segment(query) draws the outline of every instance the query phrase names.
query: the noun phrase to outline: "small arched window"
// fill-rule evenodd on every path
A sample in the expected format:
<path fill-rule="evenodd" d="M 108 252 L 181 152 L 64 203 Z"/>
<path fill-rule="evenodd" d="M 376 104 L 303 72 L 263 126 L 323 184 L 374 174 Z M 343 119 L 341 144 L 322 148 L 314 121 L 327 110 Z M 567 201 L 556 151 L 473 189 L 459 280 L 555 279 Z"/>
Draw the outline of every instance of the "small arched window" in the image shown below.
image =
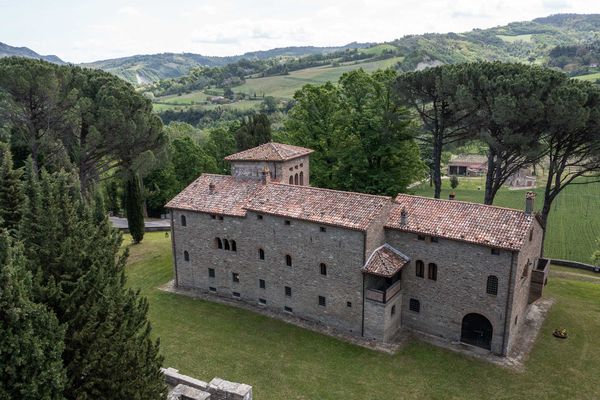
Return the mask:
<path fill-rule="evenodd" d="M 219 249 L 222 249 L 223 247 L 223 245 L 221 239 L 217 237 L 218 238 L 215 238 L 216 247 Z"/>
<path fill-rule="evenodd" d="M 416 270 L 415 268 L 416 276 L 419 277 L 424 278 L 424 262 L 421 260 L 417 260 L 415 264 Z"/>
<path fill-rule="evenodd" d="M 223 239 L 223 246 L 225 250 L 230 250 L 230 248 L 229 241 L 227 239 Z"/>
<path fill-rule="evenodd" d="M 321 275 L 327 275 L 327 265 L 323 263 L 321 263 L 320 266 L 320 271 Z"/>
<path fill-rule="evenodd" d="M 303 171 L 301 171 L 299 175 L 299 181 L 300 185 L 304 185 Z"/>
<path fill-rule="evenodd" d="M 290 176 L 289 179 L 289 184 L 293 184 L 293 176 Z"/>
<path fill-rule="evenodd" d="M 294 184 L 297 185 L 299 184 L 299 177 L 297 172 L 294 176 Z"/>
<path fill-rule="evenodd" d="M 185 261 L 189 261 L 189 254 L 187 250 L 185 251 L 184 252 L 184 259 Z"/>
<path fill-rule="evenodd" d="M 292 257 L 290 255 L 286 255 L 285 258 L 287 267 L 288 266 L 292 266 Z"/>
<path fill-rule="evenodd" d="M 237 251 L 236 245 L 236 241 L 235 240 L 231 240 L 231 250 L 235 252 L 236 251 Z"/>
<path fill-rule="evenodd" d="M 434 263 L 429 263 L 428 266 L 428 279 L 436 281 L 437 279 L 437 265 Z"/>
<path fill-rule="evenodd" d="M 265 253 L 263 249 L 261 247 L 258 252 L 259 256 L 260 261 L 265 259 Z"/>
<path fill-rule="evenodd" d="M 493 295 L 497 295 L 498 291 L 498 278 L 493 275 L 489 275 L 487 279 L 486 292 L 489 294 Z"/>
<path fill-rule="evenodd" d="M 186 218 L 185 215 L 181 215 L 181 226 L 187 226 Z"/>

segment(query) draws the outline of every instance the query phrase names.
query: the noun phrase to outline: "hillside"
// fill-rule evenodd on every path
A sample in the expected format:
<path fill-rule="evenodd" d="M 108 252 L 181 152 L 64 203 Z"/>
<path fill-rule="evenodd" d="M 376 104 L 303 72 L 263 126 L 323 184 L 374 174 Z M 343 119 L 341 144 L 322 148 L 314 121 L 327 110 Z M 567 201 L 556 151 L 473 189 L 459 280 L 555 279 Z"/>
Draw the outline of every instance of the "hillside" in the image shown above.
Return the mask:
<path fill-rule="evenodd" d="M 101 69 L 114 74 L 134 84 L 146 84 L 165 79 L 181 77 L 189 73 L 194 67 L 217 67 L 227 65 L 243 59 L 252 60 L 262 60 L 283 57 L 299 57 L 317 54 L 325 54 L 350 48 L 363 48 L 372 45 L 368 43 L 351 43 L 344 46 L 336 47 L 317 47 L 313 46 L 277 48 L 264 51 L 249 52 L 239 55 L 226 57 L 206 56 L 190 53 L 167 53 L 147 55 L 138 55 L 114 59 L 102 60 L 80 65 L 87 67 Z"/>
<path fill-rule="evenodd" d="M 66 64 L 60 58 L 54 55 L 41 55 L 30 49 L 26 47 L 14 47 L 4 43 L 0 42 L 0 58 L 5 57 L 15 56 L 28 58 L 45 60 L 46 61 L 57 64 Z"/>
<path fill-rule="evenodd" d="M 246 110 L 259 107 L 263 97 L 272 96 L 283 101 L 291 99 L 296 90 L 308 83 L 317 84 L 336 80 L 345 72 L 358 68 L 369 70 L 392 67 L 400 71 L 411 71 L 442 64 L 479 61 L 497 61 L 531 63 L 559 69 L 568 74 L 595 82 L 600 71 L 595 65 L 594 56 L 583 57 L 579 64 L 587 62 L 585 68 L 574 67 L 568 60 L 562 64 L 556 62 L 556 55 L 561 53 L 560 49 L 566 49 L 569 54 L 581 52 L 580 48 L 584 48 L 593 53 L 597 51 L 595 44 L 600 40 L 600 15 L 585 15 L 563 14 L 486 29 L 477 29 L 464 33 L 409 35 L 391 42 L 373 45 L 356 50 L 333 53 L 320 57 L 316 63 L 308 63 L 312 56 L 267 59 L 261 64 L 252 64 L 244 76 L 242 67 L 237 69 L 235 79 L 213 79 L 214 72 L 193 70 L 190 75 L 169 81 L 162 81 L 147 88 L 155 95 L 156 111 L 196 109 L 211 109 L 217 106 L 210 101 L 211 96 L 227 87 L 234 91 L 236 97 L 218 104 L 222 108 Z M 282 52 L 272 51 L 271 55 L 282 56 Z M 346 56 L 350 53 L 354 56 L 350 61 Z"/>

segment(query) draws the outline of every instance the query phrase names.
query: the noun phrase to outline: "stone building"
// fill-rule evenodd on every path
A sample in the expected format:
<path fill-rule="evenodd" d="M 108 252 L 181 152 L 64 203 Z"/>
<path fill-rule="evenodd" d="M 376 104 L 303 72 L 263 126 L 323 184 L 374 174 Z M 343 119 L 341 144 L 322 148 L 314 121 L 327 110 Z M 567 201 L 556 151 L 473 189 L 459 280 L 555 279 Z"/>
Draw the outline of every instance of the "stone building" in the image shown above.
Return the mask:
<path fill-rule="evenodd" d="M 225 158 L 232 163 L 232 176 L 203 174 L 166 205 L 171 211 L 175 282 L 177 286 L 227 297 L 320 323 L 363 338 L 391 342 L 401 330 L 432 335 L 451 342 L 459 341 L 487 349 L 499 355 L 508 355 L 519 333 L 528 305 L 540 297 L 547 278 L 547 267 L 538 262 L 541 252 L 543 228 L 533 212 L 534 193 L 527 194 L 525 211 L 450 200 L 443 200 L 400 194 L 395 198 L 309 187 L 309 149 L 275 143 L 269 143 Z"/>

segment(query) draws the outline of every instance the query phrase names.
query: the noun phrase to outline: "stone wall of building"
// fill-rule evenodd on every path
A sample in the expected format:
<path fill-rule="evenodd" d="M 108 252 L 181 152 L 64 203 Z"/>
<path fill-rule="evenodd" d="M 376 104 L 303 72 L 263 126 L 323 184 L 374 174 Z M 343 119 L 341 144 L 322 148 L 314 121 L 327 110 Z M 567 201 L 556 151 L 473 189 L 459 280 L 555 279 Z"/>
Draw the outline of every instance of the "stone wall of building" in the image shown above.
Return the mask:
<path fill-rule="evenodd" d="M 177 271 L 177 285 L 187 288 L 195 288 L 222 296 L 232 297 L 284 313 L 287 307 L 294 315 L 326 324 L 347 332 L 360 335 L 362 327 L 362 296 L 363 278 L 361 270 L 364 251 L 364 232 L 356 231 L 268 215 L 259 215 L 251 212 L 245 217 L 214 216 L 195 212 L 185 212 L 187 226 L 181 226 L 181 211 L 174 210 L 173 234 L 176 239 L 175 252 Z M 215 241 L 216 237 L 236 242 L 236 251 L 218 249 Z M 292 266 L 286 266 L 286 255 L 291 256 Z M 325 264 L 326 275 L 321 275 L 321 264 Z M 324 297 L 325 305 L 319 305 L 319 296 Z M 209 268 L 214 269 L 214 277 L 209 277 Z M 290 288 L 291 296 L 286 295 L 285 286 Z M 184 251 L 189 253 L 189 261 L 185 261 Z M 264 261 L 259 256 L 261 248 L 264 252 Z M 239 282 L 234 282 L 234 272 Z M 261 279 L 265 287 L 261 289 Z"/>
<path fill-rule="evenodd" d="M 452 341 L 460 341 L 463 316 L 470 313 L 477 313 L 486 317 L 494 327 L 491 348 L 494 353 L 502 354 L 504 330 L 512 252 L 501 250 L 498 255 L 491 254 L 491 248 L 467 243 L 440 238 L 437 243 L 431 241 L 431 237 L 425 237 L 426 240 L 419 240 L 418 235 L 390 229 L 386 229 L 386 237 L 389 244 L 410 257 L 411 261 L 402 269 L 402 326 L 407 328 L 425 332 Z M 487 278 L 490 274 L 498 277 L 498 295 L 491 295 L 486 293 Z M 415 264 L 417 260 L 422 260 L 425 265 L 424 278 L 416 277 Z M 437 267 L 437 281 L 428 279 L 428 263 L 435 263 Z M 409 309 L 410 299 L 418 300 L 421 308 L 418 313 Z"/>
<path fill-rule="evenodd" d="M 368 339 L 373 339 L 385 342 L 389 342 L 401 327 L 401 319 L 403 295 L 401 291 L 386 303 L 382 303 L 367 299 L 365 299 L 364 337 Z"/>
<path fill-rule="evenodd" d="M 537 219 L 534 219 L 529 237 L 525 238 L 523 247 L 519 253 L 516 262 L 515 270 L 513 274 L 514 289 L 513 300 L 509 312 L 508 338 L 506 352 L 508 353 L 519 336 L 519 331 L 525 320 L 524 316 L 528 307 L 531 282 L 532 269 L 536 268 L 539 259 L 541 255 L 542 247 L 543 229 Z"/>
<path fill-rule="evenodd" d="M 231 175 L 236 177 L 256 179 L 261 179 L 263 170 L 268 167 L 272 179 L 276 180 L 282 183 L 302 184 L 300 182 L 307 187 L 310 183 L 310 167 L 309 156 L 304 156 L 290 160 L 279 162 L 255 161 L 231 161 Z M 296 175 L 298 176 L 298 183 L 295 183 Z M 290 183 L 290 177 L 292 178 Z"/>

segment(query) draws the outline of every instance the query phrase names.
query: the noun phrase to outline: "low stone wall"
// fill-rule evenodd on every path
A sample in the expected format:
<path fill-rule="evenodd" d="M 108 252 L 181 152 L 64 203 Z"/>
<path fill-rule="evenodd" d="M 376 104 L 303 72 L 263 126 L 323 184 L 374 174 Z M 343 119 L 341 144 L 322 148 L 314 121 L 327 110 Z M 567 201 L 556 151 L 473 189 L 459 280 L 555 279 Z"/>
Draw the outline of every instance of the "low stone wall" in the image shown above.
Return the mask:
<path fill-rule="evenodd" d="M 590 264 L 582 263 L 574 261 L 568 260 L 552 259 L 548 259 L 551 264 L 562 266 L 586 270 L 598 273 L 600 273 L 600 266 L 594 266 Z"/>
<path fill-rule="evenodd" d="M 219 378 L 214 378 L 208 383 L 179 373 L 179 371 L 173 368 L 163 368 L 162 371 L 165 377 L 166 382 L 172 389 L 169 395 L 169 400 L 252 400 L 252 386 L 246 384 L 227 381 Z"/>

